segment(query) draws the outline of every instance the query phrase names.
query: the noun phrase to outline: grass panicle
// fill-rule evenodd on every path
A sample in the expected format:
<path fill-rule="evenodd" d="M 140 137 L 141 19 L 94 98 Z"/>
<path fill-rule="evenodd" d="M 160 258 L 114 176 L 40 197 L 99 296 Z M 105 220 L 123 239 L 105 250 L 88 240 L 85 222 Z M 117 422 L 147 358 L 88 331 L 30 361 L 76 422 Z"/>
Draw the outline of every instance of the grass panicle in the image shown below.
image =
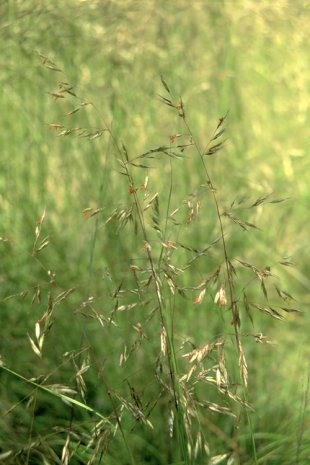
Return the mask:
<path fill-rule="evenodd" d="M 106 161 L 101 176 L 96 203 L 80 208 L 84 222 L 91 222 L 88 274 L 86 283 L 74 283 L 68 288 L 62 288 L 60 279 L 47 263 L 45 251 L 53 247 L 46 225 L 49 213 L 46 207 L 36 224 L 31 259 L 45 276 L 45 284 L 33 284 L 31 306 L 44 307 L 34 324 L 34 331 L 28 334 L 29 347 L 40 361 L 40 376 L 35 378 L 2 363 L 4 373 L 30 386 L 27 411 L 31 418 L 28 444 L 2 453 L 8 463 L 35 463 L 35 456 L 44 458 L 44 462 L 99 464 L 109 460 L 117 450 L 124 448 L 128 463 L 138 463 L 137 454 L 141 432 L 150 439 L 162 428 L 166 445 L 157 463 L 199 464 L 206 454 L 209 464 L 265 463 L 252 422 L 253 410 L 248 399 L 248 387 L 251 383 L 251 355 L 247 355 L 250 341 L 269 344 L 270 340 L 261 332 L 255 332 L 255 313 L 262 313 L 277 320 L 285 320 L 285 314 L 301 312 L 293 296 L 281 287 L 276 271 L 277 266 L 292 266 L 287 258 L 275 263 L 254 264 L 246 260 L 247 247 L 236 256 L 232 244 L 239 234 L 249 235 L 262 231 L 251 219 L 254 209 L 284 201 L 267 192 L 252 202 L 247 198 L 223 199 L 213 164 L 227 144 L 226 115 L 220 118 L 208 141 L 198 141 L 192 129 L 185 102 L 181 97 L 175 98 L 165 78 L 161 76 L 163 91 L 159 98 L 172 114 L 172 123 L 177 130 L 165 141 L 137 156 L 120 140 L 95 103 L 80 98 L 60 68 L 47 58 L 42 56 L 42 66 L 63 76 L 49 95 L 58 106 L 67 102 L 63 121 L 49 124 L 58 137 L 73 137 L 104 145 Z M 57 314 L 64 305 L 72 311 L 69 320 L 76 319 L 79 324 L 74 328 L 68 320 L 69 328 L 79 333 L 80 345 L 63 353 L 58 366 L 50 367 L 44 347 L 56 344 L 57 353 L 65 350 L 56 335 L 49 341 L 59 318 Z M 59 401 L 68 414 L 51 435 L 37 432 L 38 412 L 44 400 L 52 404 Z M 175 166 L 179 163 L 187 163 L 190 170 L 200 167 L 193 179 L 193 190 L 184 199 L 175 182 Z M 182 320 L 187 312 L 202 325 L 215 329 L 196 337 L 194 329 L 183 324 Z M 98 120 L 98 127 L 83 127 L 78 122 L 79 115 L 92 108 Z M 96 281 L 98 253 L 113 269 L 106 268 L 100 284 Z M 236 432 L 246 417 L 251 441 L 240 441 Z M 300 451 L 305 428 L 303 415 L 296 447 L 296 461 L 300 464 Z M 119 195 L 107 201 L 104 194 L 111 183 L 116 183 Z M 203 224 L 206 211 L 211 223 L 197 242 L 197 231 Z M 222 451 L 213 453 L 210 443 L 221 443 Z M 110 381 L 109 373 L 113 364 L 118 376 Z M 20 405 L 19 401 L 5 413 L 9 417 Z M 162 175 L 168 180 L 164 190 L 158 181 Z M 110 339 L 116 343 L 107 350 L 104 342 Z M 113 246 L 117 250 L 111 258 L 107 249 Z M 108 242 L 102 247 L 104 236 Z"/>

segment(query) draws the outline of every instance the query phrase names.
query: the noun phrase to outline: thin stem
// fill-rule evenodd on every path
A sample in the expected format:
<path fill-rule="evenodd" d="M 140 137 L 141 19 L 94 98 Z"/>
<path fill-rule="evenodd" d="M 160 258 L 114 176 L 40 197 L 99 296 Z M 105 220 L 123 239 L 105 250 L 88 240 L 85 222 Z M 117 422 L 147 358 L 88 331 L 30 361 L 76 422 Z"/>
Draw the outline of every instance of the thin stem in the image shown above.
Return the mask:
<path fill-rule="evenodd" d="M 180 390 L 176 377 L 178 370 L 177 361 L 172 337 L 168 330 L 168 327 L 165 316 L 164 307 L 160 290 L 160 284 L 158 275 L 154 263 L 152 255 L 150 250 L 148 238 L 146 231 L 142 206 L 139 201 L 136 191 L 133 188 L 133 197 L 143 237 L 146 244 L 146 251 L 151 270 L 153 280 L 154 280 L 161 324 L 166 329 L 168 345 L 167 358 L 172 390 L 173 392 L 174 402 L 178 420 L 178 430 L 182 456 L 185 465 L 189 465 L 190 460 L 186 444 L 186 434 L 183 416 L 183 411 Z M 100 116 L 102 120 L 105 130 L 107 130 L 116 149 L 121 158 L 126 174 L 130 183 L 134 186 L 133 180 L 128 168 L 128 163 L 124 160 L 124 156 L 111 129 L 109 127 L 94 104 L 92 104 Z"/>
<path fill-rule="evenodd" d="M 229 268 L 229 262 L 224 232 L 222 220 L 219 208 L 219 205 L 214 187 L 203 157 L 203 155 L 194 137 L 190 127 L 187 122 L 185 116 L 183 116 L 183 120 L 186 127 L 190 135 L 203 166 L 208 184 L 210 188 L 214 202 L 219 223 L 224 257 L 225 264 L 228 284 L 229 286 L 230 303 L 230 307 L 232 311 L 233 318 L 232 322 L 234 327 L 235 336 L 237 344 L 239 355 L 240 353 L 240 338 L 237 327 L 238 325 L 238 314 L 235 301 L 234 300 L 233 289 L 233 285 L 231 275 Z"/>
<path fill-rule="evenodd" d="M 182 456 L 186 464 L 190 464 L 185 438 L 186 438 L 186 434 L 183 417 L 183 411 L 180 391 L 176 376 L 178 369 L 177 361 L 172 334 L 168 330 L 168 326 L 166 321 L 164 307 L 160 287 L 159 278 L 154 263 L 150 248 L 148 245 L 149 243 L 144 221 L 143 211 L 136 192 L 135 189 L 133 192 L 134 200 L 144 240 L 146 244 L 146 251 L 150 265 L 152 275 L 155 285 L 159 312 L 161 324 L 166 330 L 168 345 L 167 355 L 169 371 L 174 400 L 175 408 L 177 413 L 178 423 L 178 431 L 182 452 Z M 126 164 L 125 166 L 126 173 L 133 186 L 133 180 Z"/>
<path fill-rule="evenodd" d="M 224 258 L 229 292 L 230 307 L 232 314 L 232 324 L 234 328 L 234 332 L 239 358 L 239 365 L 241 372 L 241 378 L 244 390 L 244 395 L 246 399 L 247 369 L 240 338 L 238 327 L 240 323 L 236 299 L 234 298 L 233 279 L 230 271 L 228 254 L 223 225 L 222 218 L 216 193 L 201 150 L 198 145 L 194 137 L 190 127 L 185 117 L 184 111 L 181 116 L 193 142 L 202 163 L 208 185 L 211 191 L 219 224 Z M 257 456 L 255 440 L 250 416 L 247 411 L 247 417 L 251 432 L 252 444 L 255 463 L 257 465 Z M 206 148 L 207 149 L 211 142 L 216 132 L 215 129 L 213 136 L 210 140 Z"/>

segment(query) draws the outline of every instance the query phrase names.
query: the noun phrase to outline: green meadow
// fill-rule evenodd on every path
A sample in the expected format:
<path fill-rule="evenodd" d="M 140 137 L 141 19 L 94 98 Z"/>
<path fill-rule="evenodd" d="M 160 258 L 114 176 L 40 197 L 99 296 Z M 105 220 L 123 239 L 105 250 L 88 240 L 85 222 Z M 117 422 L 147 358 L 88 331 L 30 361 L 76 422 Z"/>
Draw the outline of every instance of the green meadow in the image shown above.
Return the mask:
<path fill-rule="evenodd" d="M 309 259 L 310 198 L 309 127 L 309 4 L 302 0 L 197 0 L 193 1 L 77 0 L 54 1 L 6 0 L 0 4 L 0 241 L 1 257 L 0 274 L 1 328 L 0 351 L 0 462 L 9 465 L 258 465 L 308 465 L 310 461 L 310 385 L 309 312 L 310 296 Z"/>

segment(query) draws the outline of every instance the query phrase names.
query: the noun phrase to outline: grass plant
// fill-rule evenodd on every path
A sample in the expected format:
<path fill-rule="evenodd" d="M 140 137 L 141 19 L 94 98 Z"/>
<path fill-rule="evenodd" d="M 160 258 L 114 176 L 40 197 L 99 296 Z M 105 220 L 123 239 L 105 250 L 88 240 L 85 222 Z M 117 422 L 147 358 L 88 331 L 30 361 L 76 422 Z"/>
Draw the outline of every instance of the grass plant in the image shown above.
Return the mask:
<path fill-rule="evenodd" d="M 4 136 L 1 187 L 1 216 L 3 337 L 1 371 L 0 460 L 8 464 L 141 464 L 306 464 L 309 456 L 308 390 L 306 313 L 300 313 L 308 301 L 306 207 L 308 198 L 304 131 L 306 108 L 302 98 L 307 77 L 303 67 L 306 8 L 300 2 L 258 6 L 249 1 L 232 9 L 227 2 L 194 3 L 192 10 L 181 0 L 176 11 L 164 2 L 113 2 L 104 6 L 97 2 L 57 2 L 53 5 L 12 2 L 5 4 L 1 33 L 17 59 L 12 60 L 2 44 L 3 61 L 9 64 L 1 71 Z M 281 20 L 288 17 L 293 46 L 285 45 L 289 58 L 299 53 L 294 69 L 287 64 L 276 74 L 279 51 L 287 34 L 279 26 Z M 289 87 L 294 76 L 294 86 L 289 88 L 298 99 L 286 100 L 277 85 L 283 78 Z M 97 45 L 104 43 L 103 66 L 95 68 Z M 253 43 L 251 51 L 240 41 L 239 26 Z M 194 32 L 206 40 L 214 47 L 205 54 Z M 284 127 L 295 101 L 298 105 L 297 118 Z M 259 55 L 267 37 L 272 41 L 264 59 Z M 192 52 L 185 65 L 181 58 L 190 43 Z M 134 23 L 146 40 L 139 47 Z M 262 94 L 270 106 L 261 105 Z M 270 66 L 274 77 L 267 79 Z M 47 25 L 51 33 L 42 36 Z M 172 61 L 168 45 L 174 50 Z"/>

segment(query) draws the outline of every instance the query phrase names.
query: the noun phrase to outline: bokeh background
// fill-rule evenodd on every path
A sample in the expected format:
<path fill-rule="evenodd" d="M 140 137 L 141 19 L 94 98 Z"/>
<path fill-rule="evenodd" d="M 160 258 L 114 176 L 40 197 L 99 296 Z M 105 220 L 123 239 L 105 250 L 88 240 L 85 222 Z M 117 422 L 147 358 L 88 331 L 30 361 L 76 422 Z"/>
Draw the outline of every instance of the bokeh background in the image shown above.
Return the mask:
<path fill-rule="evenodd" d="M 70 384 L 73 374 L 62 361 L 63 353 L 78 349 L 82 325 L 87 325 L 99 358 L 108 359 L 110 384 L 118 386 L 123 376 L 118 365 L 119 355 L 136 317 L 119 321 L 119 329 L 111 336 L 96 323 L 84 321 L 78 311 L 84 299 L 94 295 L 105 313 L 105 302 L 121 281 L 124 264 L 139 241 L 127 232 L 119 234 L 113 221 L 106 227 L 102 225 L 114 207 L 128 202 L 128 187 L 120 174 L 111 142 L 105 134 L 98 138 L 62 137 L 50 124 L 96 129 L 108 124 L 117 140 L 125 145 L 131 158 L 154 147 L 167 144 L 172 134 L 184 132 L 179 116 L 161 103 L 158 95 L 166 95 L 160 77 L 164 77 L 176 99 L 182 96 L 191 129 L 201 148 L 207 144 L 220 118 L 227 114 L 227 140 L 222 151 L 210 160 L 210 170 L 224 209 L 236 198 L 256 199 L 272 192 L 274 199 L 287 199 L 284 203 L 263 205 L 249 213 L 249 220 L 260 227 L 248 235 L 241 230 L 229 237 L 230 254 L 262 267 L 273 266 L 285 257 L 295 266 L 279 267 L 275 273 L 282 287 L 297 300 L 292 303 L 304 312 L 301 316 L 293 314 L 279 322 L 262 315 L 254 315 L 254 332 L 264 332 L 274 345 L 249 344 L 247 351 L 249 370 L 249 398 L 255 409 L 252 422 L 258 445 L 260 464 L 293 464 L 296 457 L 296 445 L 302 433 L 302 452 L 300 463 L 306 465 L 310 461 L 309 410 L 306 400 L 309 372 L 309 306 L 310 301 L 309 254 L 310 165 L 309 160 L 309 3 L 302 0 L 255 1 L 251 0 L 166 1 L 160 0 L 52 1 L 7 0 L 0 4 L 0 142 L 1 354 L 7 366 L 29 379 L 50 373 L 54 382 Z M 48 439 L 50 425 L 59 422 L 64 408 L 61 402 L 42 395 L 35 425 L 30 426 L 32 415 L 26 404 L 32 389 L 21 381 L 1 373 L 1 453 L 27 447 L 31 430 Z M 35 323 L 44 311 L 51 285 L 49 271 L 55 273 L 59 292 L 76 286 L 77 291 L 59 307 L 43 359 L 39 360 L 31 348 L 27 334 L 33 334 Z M 183 302 L 178 317 L 180 331 L 201 344 L 218 329 L 220 318 L 213 320 L 205 315 L 202 306 L 194 309 L 190 298 Z M 199 188 L 201 170 L 197 159 L 174 160 L 172 205 L 176 208 Z M 164 426 L 155 438 L 142 435 L 134 440 L 142 463 L 167 463 Z M 152 191 L 160 193 L 165 211 L 171 176 L 170 163 L 158 159 L 148 173 Z M 191 233 L 192 245 L 213 241 L 216 219 L 208 206 L 202 206 L 202 216 Z M 44 235 L 51 241 L 36 261 L 32 256 L 35 228 L 45 208 Z M 154 357 L 155 343 L 150 342 L 146 360 L 142 360 L 135 381 L 141 387 L 149 375 L 147 366 Z M 97 388 L 94 373 L 90 379 L 89 402 L 104 412 L 108 407 Z M 60 81 L 70 83 L 79 99 L 69 94 L 63 99 L 52 98 Z M 106 463 L 127 463 L 120 448 L 114 447 Z M 102 208 L 108 213 L 86 220 L 81 210 Z M 210 264 L 199 264 L 191 279 L 197 285 Z M 246 422 L 240 426 L 240 439 L 246 450 L 249 434 Z M 216 454 L 223 451 L 223 438 L 217 437 L 211 444 Z M 220 418 L 218 425 L 229 437 L 233 428 Z M 30 454 L 16 463 L 44 463 Z M 66 437 L 55 434 L 55 447 L 61 447 Z M 68 116 L 82 101 L 93 103 Z M 136 182 L 142 184 L 146 173 L 136 172 Z M 42 302 L 32 296 L 41 288 Z"/>

